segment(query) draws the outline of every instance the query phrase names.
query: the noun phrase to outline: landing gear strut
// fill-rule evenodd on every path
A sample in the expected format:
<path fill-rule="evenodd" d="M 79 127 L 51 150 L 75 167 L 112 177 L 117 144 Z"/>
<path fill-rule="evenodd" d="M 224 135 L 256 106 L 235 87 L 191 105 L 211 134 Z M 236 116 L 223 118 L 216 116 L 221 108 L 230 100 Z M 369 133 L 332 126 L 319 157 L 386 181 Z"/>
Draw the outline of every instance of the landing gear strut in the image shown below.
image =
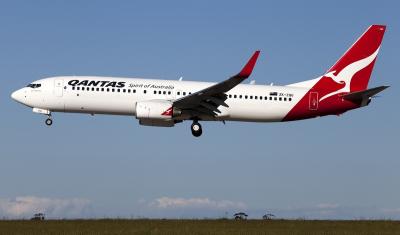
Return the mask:
<path fill-rule="evenodd" d="M 45 122 L 45 123 L 47 126 L 51 126 L 53 122 L 51 116 L 52 115 L 48 115 L 48 117 Z"/>
<path fill-rule="evenodd" d="M 201 136 L 202 132 L 202 128 L 200 124 L 196 119 L 195 122 L 194 120 L 191 126 L 192 135 L 196 137 L 197 137 Z"/>

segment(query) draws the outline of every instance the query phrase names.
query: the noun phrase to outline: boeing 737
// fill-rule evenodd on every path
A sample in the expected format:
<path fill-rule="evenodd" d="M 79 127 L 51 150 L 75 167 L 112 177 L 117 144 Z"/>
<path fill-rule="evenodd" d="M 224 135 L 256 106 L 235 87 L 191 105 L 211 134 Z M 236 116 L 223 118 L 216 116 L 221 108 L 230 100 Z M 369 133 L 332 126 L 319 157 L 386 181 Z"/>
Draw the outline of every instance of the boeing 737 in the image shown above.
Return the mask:
<path fill-rule="evenodd" d="M 95 114 L 127 115 L 136 117 L 141 125 L 163 127 L 171 127 L 188 119 L 192 122 L 191 129 L 193 136 L 198 137 L 202 134 L 201 121 L 282 122 L 300 120 L 329 115 L 339 115 L 353 109 L 367 106 L 375 95 L 389 86 L 381 86 L 368 89 L 368 84 L 380 47 L 386 27 L 382 25 L 371 25 L 362 35 L 327 72 L 317 78 L 284 86 L 240 84 L 251 75 L 260 52 L 256 51 L 239 73 L 219 83 L 173 80 L 162 80 L 135 78 L 101 77 L 93 76 L 58 76 L 35 81 L 27 86 L 12 93 L 11 97 L 18 102 L 32 108 L 33 112 L 48 116 L 45 122 L 49 127 L 53 123 L 52 113 L 57 112 Z"/>

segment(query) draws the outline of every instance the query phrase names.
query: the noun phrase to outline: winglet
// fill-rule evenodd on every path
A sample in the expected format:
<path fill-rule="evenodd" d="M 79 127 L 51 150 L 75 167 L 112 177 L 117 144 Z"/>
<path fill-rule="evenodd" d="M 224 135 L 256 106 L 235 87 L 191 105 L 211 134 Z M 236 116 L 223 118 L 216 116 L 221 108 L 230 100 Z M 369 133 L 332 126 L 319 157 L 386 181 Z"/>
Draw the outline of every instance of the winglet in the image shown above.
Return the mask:
<path fill-rule="evenodd" d="M 257 60 L 260 53 L 260 51 L 258 50 L 254 52 L 254 53 L 247 63 L 243 68 L 238 75 L 238 76 L 242 78 L 246 78 L 250 76 L 252 72 Z"/>

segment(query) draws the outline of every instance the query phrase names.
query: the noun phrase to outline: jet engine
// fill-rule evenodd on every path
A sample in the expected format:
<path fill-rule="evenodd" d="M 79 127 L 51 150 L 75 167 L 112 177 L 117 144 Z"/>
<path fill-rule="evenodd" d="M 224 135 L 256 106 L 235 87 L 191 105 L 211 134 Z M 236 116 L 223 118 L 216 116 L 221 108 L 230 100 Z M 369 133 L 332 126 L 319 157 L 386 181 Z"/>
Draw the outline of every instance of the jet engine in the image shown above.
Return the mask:
<path fill-rule="evenodd" d="M 164 100 L 152 100 L 148 101 L 142 101 L 136 103 L 136 117 L 141 125 L 150 126 L 155 126 L 170 127 L 174 126 L 175 122 L 172 118 L 174 115 L 174 110 L 172 106 L 172 102 Z"/>

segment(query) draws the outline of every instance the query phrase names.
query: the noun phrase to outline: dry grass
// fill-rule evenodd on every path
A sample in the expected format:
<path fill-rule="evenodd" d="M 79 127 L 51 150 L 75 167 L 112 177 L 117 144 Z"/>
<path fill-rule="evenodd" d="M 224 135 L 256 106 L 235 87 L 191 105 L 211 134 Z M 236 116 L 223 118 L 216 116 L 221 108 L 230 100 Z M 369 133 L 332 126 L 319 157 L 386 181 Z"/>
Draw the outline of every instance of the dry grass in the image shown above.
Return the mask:
<path fill-rule="evenodd" d="M 312 221 L 290 220 L 274 220 L 270 221 L 254 220 L 243 221 L 223 220 L 116 220 L 107 219 L 103 220 L 60 220 L 38 221 L 0 221 L 0 234 L 13 235 L 11 234 L 23 235 L 27 234 L 32 235 L 48 235 L 52 234 L 71 235 L 104 235 L 147 234 L 151 235 L 164 234 L 168 234 L 187 235 L 192 234 L 210 235 L 212 234 L 231 235 L 265 234 L 278 235 L 335 235 L 333 234 L 346 235 L 356 234 L 365 235 L 379 235 L 400 234 L 400 222 L 396 221 Z"/>

